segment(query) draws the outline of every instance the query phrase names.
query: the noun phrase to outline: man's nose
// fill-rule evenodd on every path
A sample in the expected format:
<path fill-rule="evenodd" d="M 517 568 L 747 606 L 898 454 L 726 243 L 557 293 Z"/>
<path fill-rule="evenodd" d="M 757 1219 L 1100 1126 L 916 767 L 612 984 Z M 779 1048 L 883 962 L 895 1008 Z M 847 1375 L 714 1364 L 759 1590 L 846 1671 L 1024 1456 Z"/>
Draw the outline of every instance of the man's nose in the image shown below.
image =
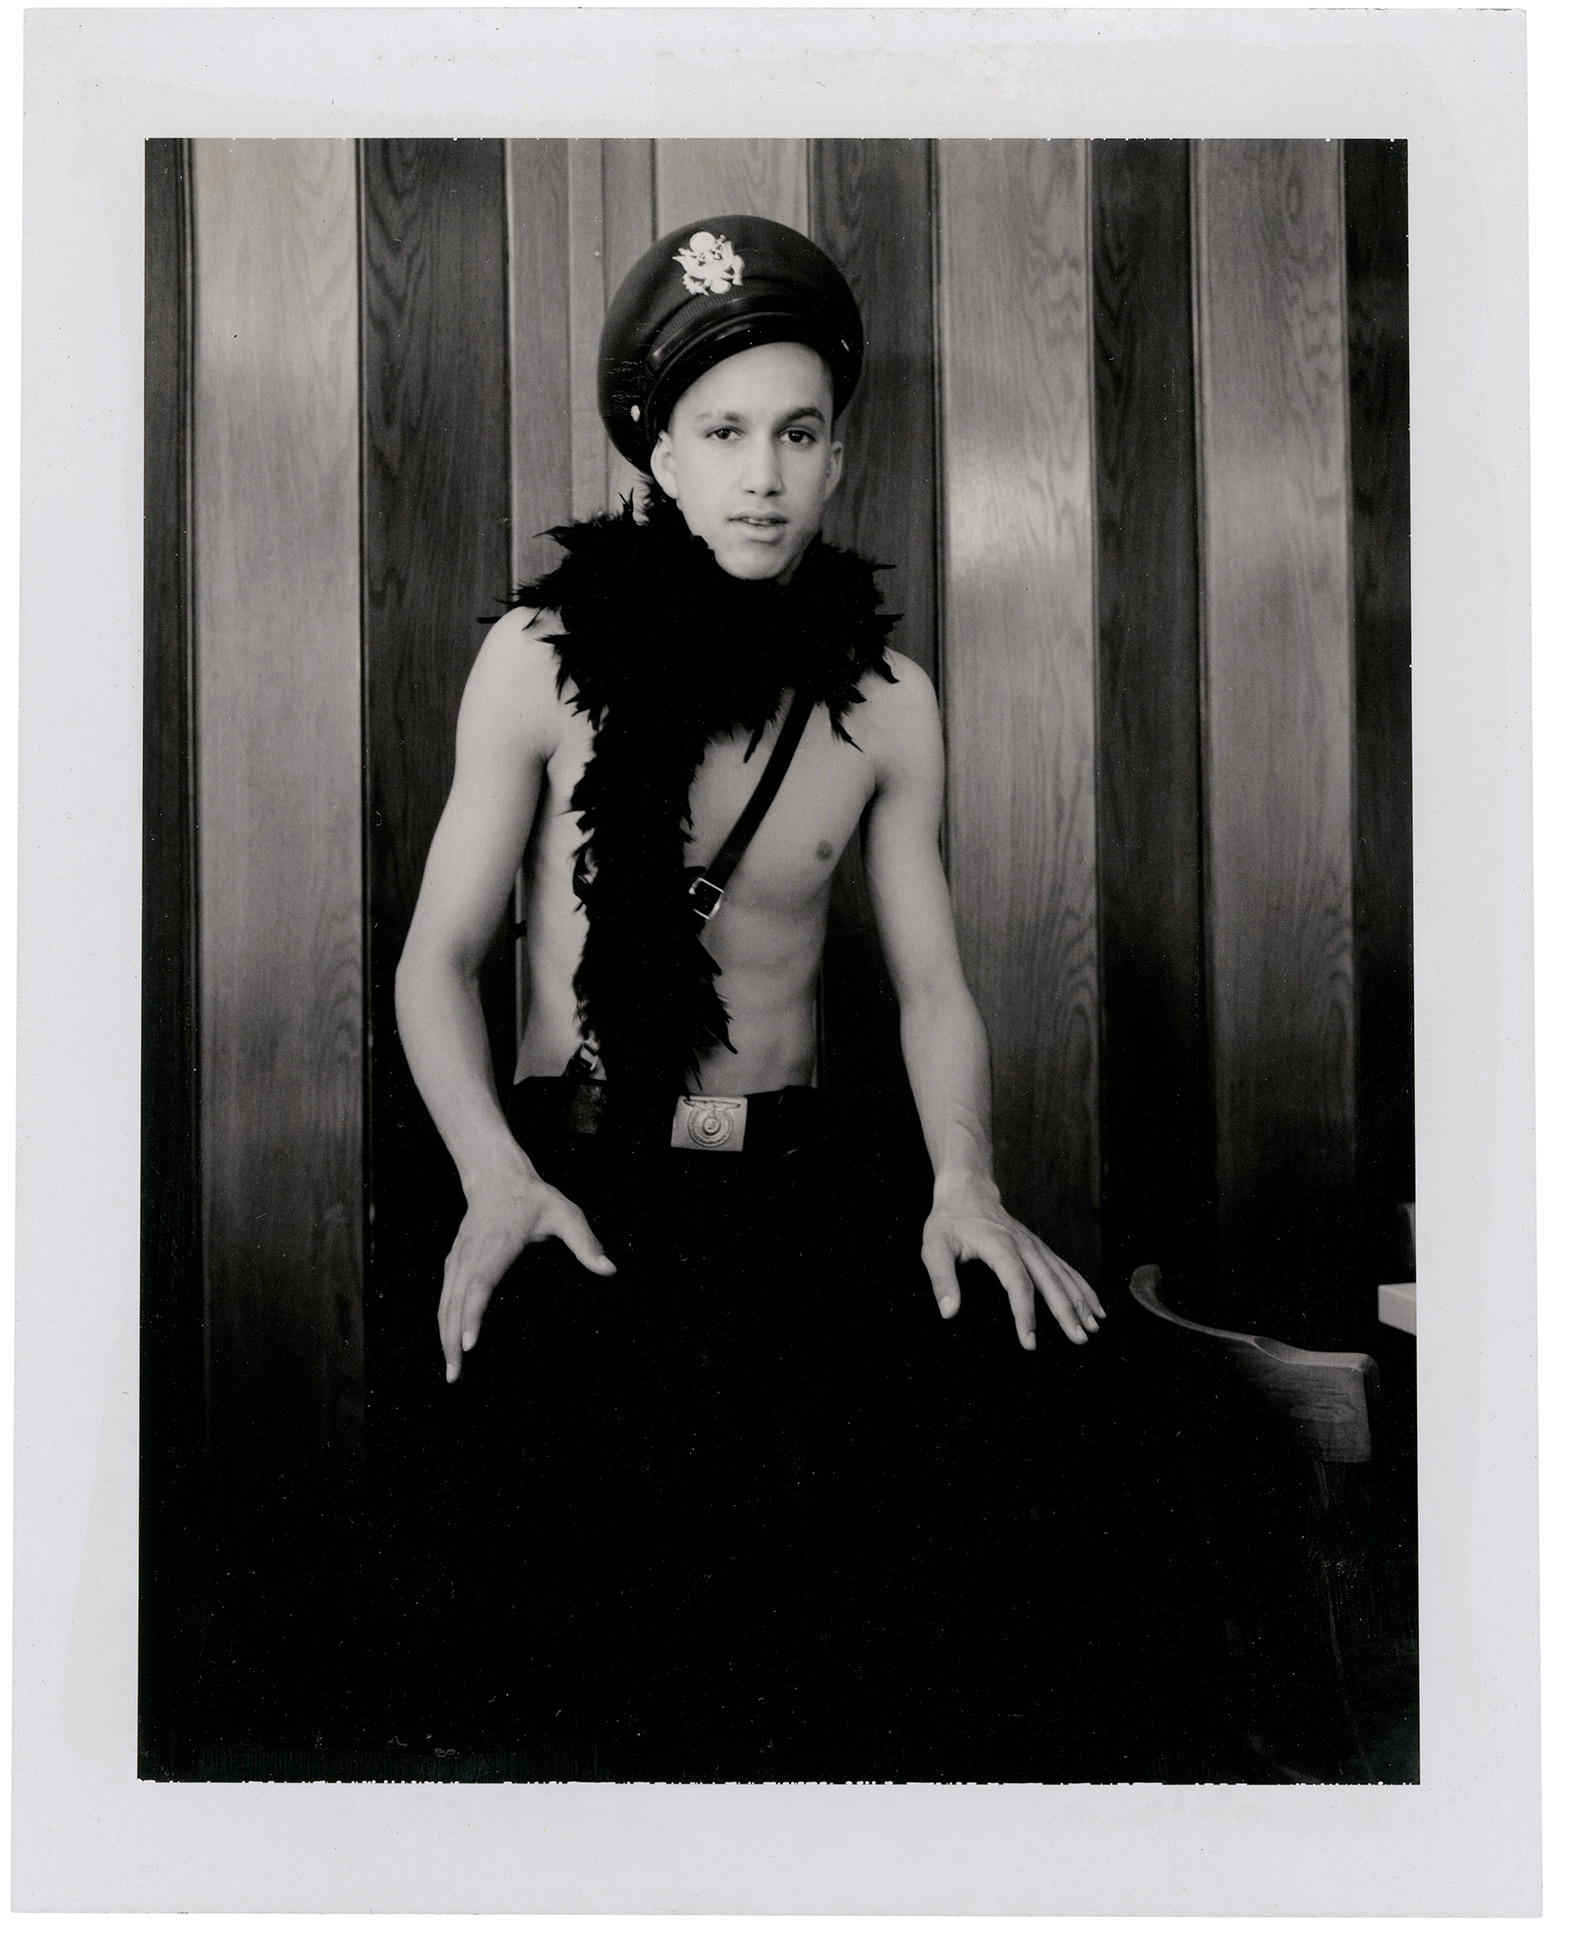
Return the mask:
<path fill-rule="evenodd" d="M 745 486 L 750 492 L 772 494 L 781 491 L 782 477 L 780 459 L 774 439 L 766 436 L 749 442 L 746 454 Z"/>

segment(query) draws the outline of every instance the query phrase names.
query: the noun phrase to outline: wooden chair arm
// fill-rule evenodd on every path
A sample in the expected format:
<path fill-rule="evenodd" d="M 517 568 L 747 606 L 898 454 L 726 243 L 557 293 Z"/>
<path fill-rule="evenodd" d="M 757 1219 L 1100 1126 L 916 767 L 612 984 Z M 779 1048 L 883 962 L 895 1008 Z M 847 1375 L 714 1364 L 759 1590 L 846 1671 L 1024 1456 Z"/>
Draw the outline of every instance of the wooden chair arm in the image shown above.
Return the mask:
<path fill-rule="evenodd" d="M 1206 1326 L 1174 1313 L 1163 1303 L 1161 1274 L 1157 1265 L 1138 1267 L 1129 1283 L 1132 1296 L 1151 1316 L 1194 1336 L 1219 1344 L 1220 1357 L 1237 1383 L 1292 1446 L 1325 1462 L 1369 1462 L 1378 1410 L 1378 1369 L 1371 1357 L 1361 1352 L 1324 1352 L 1298 1348 L 1261 1336 Z"/>

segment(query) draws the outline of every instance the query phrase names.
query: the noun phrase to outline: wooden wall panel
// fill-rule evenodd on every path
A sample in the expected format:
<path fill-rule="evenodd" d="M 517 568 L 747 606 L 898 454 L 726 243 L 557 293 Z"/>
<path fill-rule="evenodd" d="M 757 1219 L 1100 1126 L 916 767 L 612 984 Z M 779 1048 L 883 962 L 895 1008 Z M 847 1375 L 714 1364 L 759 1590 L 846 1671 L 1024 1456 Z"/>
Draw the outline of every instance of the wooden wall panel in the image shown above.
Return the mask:
<path fill-rule="evenodd" d="M 597 403 L 597 364 L 600 336 L 607 305 L 623 276 L 654 239 L 654 144 L 648 139 L 584 139 L 568 142 L 567 245 L 570 287 L 570 364 L 568 393 L 572 432 L 572 506 L 575 520 L 616 506 L 634 491 L 641 477 L 612 446 L 601 423 Z"/>
<path fill-rule="evenodd" d="M 568 144 L 568 262 L 570 322 L 570 392 L 572 516 L 579 521 L 605 509 L 608 504 L 608 443 L 597 406 L 597 354 L 606 305 L 604 256 L 603 143 L 598 139 L 572 139 Z"/>
<path fill-rule="evenodd" d="M 647 139 L 606 139 L 603 143 L 603 257 L 605 300 L 609 302 L 630 268 L 655 239 L 655 144 Z M 608 507 L 615 508 L 635 491 L 643 476 L 607 440 L 606 451 Z"/>
<path fill-rule="evenodd" d="M 532 580 L 555 565 L 561 554 L 544 532 L 568 519 L 571 506 L 571 429 L 572 399 L 568 225 L 569 163 L 567 141 L 542 138 L 508 141 L 509 287 L 511 479 L 511 580 L 516 584 Z"/>
<path fill-rule="evenodd" d="M 1222 1302 L 1236 1320 L 1293 1338 L 1326 1335 L 1349 1283 L 1354 1160 L 1350 576 L 1340 148 L 1321 142 L 1205 142 L 1197 152 L 1195 204 L 1201 410 L 1211 1024 L 1217 1145 Z"/>
<path fill-rule="evenodd" d="M 142 940 L 141 1266 L 138 1688 L 139 1776 L 166 1776 L 181 1763 L 190 1732 L 182 1707 L 198 1646 L 186 1597 L 202 1555 L 206 1428 L 200 1213 L 191 573 L 188 529 L 191 383 L 191 256 L 188 146 L 178 140 L 153 140 L 145 148 L 144 529 Z"/>
<path fill-rule="evenodd" d="M 1011 1208 L 1090 1274 L 1098 1270 L 1098 1004 L 1095 860 L 1095 697 L 1086 146 L 1074 141 L 951 142 L 939 146 L 939 275 L 945 716 L 949 741 L 949 869 L 966 969 L 990 1032 L 994 1057 L 997 1175 Z"/>
<path fill-rule="evenodd" d="M 818 141 L 811 144 L 811 234 L 845 273 L 859 306 L 866 334 L 865 368 L 859 389 L 839 428 L 846 452 L 844 476 L 826 516 L 826 538 L 892 565 L 880 578 L 889 608 L 902 612 L 893 645 L 936 675 L 936 483 L 932 239 L 931 144 L 896 141 Z"/>
<path fill-rule="evenodd" d="M 1404 142 L 1354 141 L 1344 144 L 1345 216 L 1351 439 L 1355 746 L 1355 943 L 1358 1007 L 1357 1124 L 1363 1282 L 1407 1275 L 1407 1259 L 1394 1208 L 1414 1196 L 1415 1117 L 1413 1012 L 1407 151 Z"/>
<path fill-rule="evenodd" d="M 901 614 L 892 644 L 935 676 L 937 667 L 935 395 L 931 145 L 917 141 L 825 141 L 809 144 L 810 232 L 847 275 L 864 320 L 867 353 L 860 387 L 838 428 L 845 447 L 844 477 L 827 512 L 824 533 L 831 542 L 857 549 L 889 567 L 880 576 L 887 608 Z M 860 848 L 853 846 L 838 867 L 828 924 L 823 991 L 821 1081 L 829 1090 L 858 1103 L 867 1129 L 882 1129 L 890 1106 L 912 1116 L 898 1038 L 896 1004 L 879 947 L 864 881 Z"/>
<path fill-rule="evenodd" d="M 365 673 L 370 1052 L 369 1143 L 372 1207 L 369 1305 L 369 1406 L 380 1410 L 395 1388 L 436 1374 L 439 1357 L 432 1326 L 443 1259 L 461 1208 L 456 1175 L 411 1080 L 393 1017 L 393 979 L 436 823 L 450 787 L 458 703 L 488 615 L 496 615 L 510 578 L 508 344 L 504 150 L 498 141 L 377 141 L 362 145 L 362 278 Z M 511 956 L 500 950 L 484 971 L 483 997 L 497 1070 L 506 1079 L 513 1064 L 514 1002 Z"/>
<path fill-rule="evenodd" d="M 607 139 L 603 141 L 603 206 L 605 289 L 609 300 L 634 262 L 655 241 L 655 145 L 650 139 Z"/>
<path fill-rule="evenodd" d="M 362 1107 L 363 1053 L 356 192 L 353 146 L 342 142 L 203 141 L 194 145 L 196 300 L 194 431 L 198 856 L 205 1263 L 213 1431 L 220 1461 L 256 1471 L 260 1456 L 315 1466 L 322 1454 L 352 1458 L 359 1443 L 362 1365 Z"/>
<path fill-rule="evenodd" d="M 1156 1261 L 1192 1307 L 1213 1236 L 1208 1221 L 1212 1176 L 1202 955 L 1196 464 L 1194 435 L 1189 150 L 1183 141 L 1094 142 L 1091 163 L 1099 653 L 1098 842 L 1102 988 L 1103 1231 L 1107 1282 L 1121 1292 L 1136 1265 Z"/>
<path fill-rule="evenodd" d="M 803 139 L 690 139 L 661 139 L 655 143 L 656 232 L 658 236 L 695 220 L 725 214 L 750 214 L 771 218 L 805 232 L 809 227 L 807 145 Z"/>

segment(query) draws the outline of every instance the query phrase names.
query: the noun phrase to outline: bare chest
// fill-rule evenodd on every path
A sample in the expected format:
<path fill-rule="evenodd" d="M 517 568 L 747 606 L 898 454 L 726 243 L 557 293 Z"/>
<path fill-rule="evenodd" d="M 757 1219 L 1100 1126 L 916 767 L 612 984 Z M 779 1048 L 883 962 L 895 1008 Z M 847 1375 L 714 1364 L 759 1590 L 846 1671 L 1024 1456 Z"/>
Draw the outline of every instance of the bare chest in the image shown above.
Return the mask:
<path fill-rule="evenodd" d="M 834 735 L 826 710 L 816 708 L 768 812 L 730 882 L 728 899 L 735 908 L 751 906 L 790 911 L 813 903 L 822 896 L 874 790 L 874 770 L 864 753 Z M 686 861 L 698 867 L 714 858 L 749 801 L 768 763 L 777 729 L 771 727 L 746 763 L 747 736 L 712 743 L 690 790 L 692 836 L 686 848 Z"/>
<path fill-rule="evenodd" d="M 810 905 L 823 895 L 875 787 L 874 767 L 865 753 L 834 735 L 824 707 L 815 709 L 770 808 L 728 886 L 730 908 L 754 907 L 787 911 Z M 770 727 L 746 763 L 747 735 L 713 742 L 697 772 L 690 793 L 691 835 L 685 858 L 697 868 L 712 861 L 754 792 L 769 759 L 778 728 Z M 566 875 L 573 849 L 583 836 L 568 801 L 594 745 L 588 724 L 577 713 L 571 734 L 563 740 L 551 765 L 538 848 L 559 859 Z"/>

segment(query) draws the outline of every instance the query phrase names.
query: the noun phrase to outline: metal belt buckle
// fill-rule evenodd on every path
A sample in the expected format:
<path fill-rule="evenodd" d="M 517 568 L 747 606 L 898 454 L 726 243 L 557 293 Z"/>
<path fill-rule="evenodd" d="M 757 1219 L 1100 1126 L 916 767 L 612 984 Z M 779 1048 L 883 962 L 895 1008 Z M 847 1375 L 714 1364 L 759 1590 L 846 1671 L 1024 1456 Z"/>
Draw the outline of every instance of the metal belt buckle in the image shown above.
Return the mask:
<path fill-rule="evenodd" d="M 688 888 L 688 895 L 695 913 L 702 922 L 710 921 L 723 901 L 724 889 L 708 879 L 700 872 L 691 881 Z"/>
<path fill-rule="evenodd" d="M 748 1105 L 746 1098 L 682 1096 L 677 1099 L 672 1128 L 671 1143 L 673 1148 L 702 1151 L 743 1151 Z"/>

